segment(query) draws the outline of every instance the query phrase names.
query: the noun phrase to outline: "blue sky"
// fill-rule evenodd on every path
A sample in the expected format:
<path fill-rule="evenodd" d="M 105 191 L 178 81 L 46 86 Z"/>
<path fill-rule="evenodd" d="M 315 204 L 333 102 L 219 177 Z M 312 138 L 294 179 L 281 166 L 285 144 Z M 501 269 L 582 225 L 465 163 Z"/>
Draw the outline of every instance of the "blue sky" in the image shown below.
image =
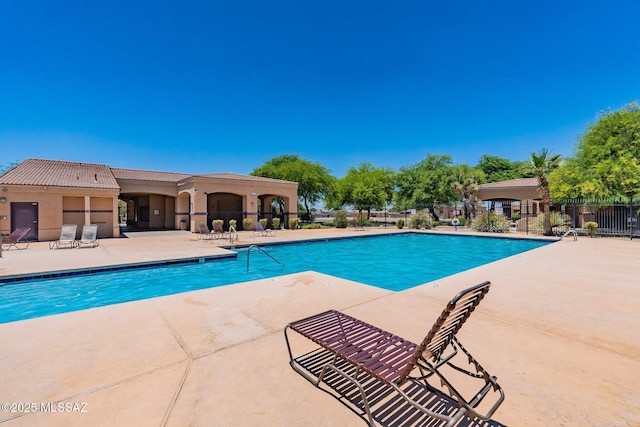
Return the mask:
<path fill-rule="evenodd" d="M 475 165 L 483 153 L 521 161 L 544 146 L 564 156 L 571 155 L 577 137 L 607 108 L 617 109 L 640 98 L 640 4 L 637 0 L 607 1 L 332 1 L 113 1 L 105 2 L 0 0 L 0 165 L 31 157 L 103 163 L 116 167 L 195 173 L 220 172 L 247 173 L 275 155 L 293 153 L 326 166 L 337 178 L 362 161 L 396 169 L 416 163 L 429 153 L 451 155 L 454 162 Z"/>

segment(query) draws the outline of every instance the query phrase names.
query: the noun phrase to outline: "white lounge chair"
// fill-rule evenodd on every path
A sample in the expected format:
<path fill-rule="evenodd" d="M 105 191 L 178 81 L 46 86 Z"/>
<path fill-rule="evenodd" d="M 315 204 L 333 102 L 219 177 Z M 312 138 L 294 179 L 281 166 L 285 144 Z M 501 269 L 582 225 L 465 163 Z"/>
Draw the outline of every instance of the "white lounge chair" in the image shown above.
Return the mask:
<path fill-rule="evenodd" d="M 97 238 L 97 224 L 90 224 L 85 226 L 84 224 L 81 237 L 76 243 L 76 247 L 96 247 L 100 244 Z"/>
<path fill-rule="evenodd" d="M 58 240 L 49 242 L 49 248 L 51 249 L 65 247 L 74 248 L 76 245 L 76 236 L 77 224 L 64 224 L 61 229 L 60 236 Z"/>

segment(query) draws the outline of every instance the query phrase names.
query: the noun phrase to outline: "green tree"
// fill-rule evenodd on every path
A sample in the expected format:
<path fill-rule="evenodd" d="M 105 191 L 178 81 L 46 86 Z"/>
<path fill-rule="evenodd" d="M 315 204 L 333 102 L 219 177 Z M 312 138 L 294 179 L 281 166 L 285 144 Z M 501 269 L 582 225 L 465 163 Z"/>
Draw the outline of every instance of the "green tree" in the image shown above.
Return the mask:
<path fill-rule="evenodd" d="M 451 156 L 445 155 L 437 155 L 429 154 L 425 159 L 411 166 L 401 168 L 396 177 L 396 185 L 397 189 L 395 201 L 396 205 L 404 209 L 411 208 L 421 209 L 430 208 L 433 216 L 437 219 L 433 208 L 439 204 L 457 201 L 457 196 L 454 185 L 455 177 Z"/>
<path fill-rule="evenodd" d="M 480 158 L 476 168 L 482 171 L 485 176 L 486 182 L 490 183 L 526 177 L 533 177 L 533 175 L 527 171 L 526 164 L 528 162 L 515 161 L 511 161 L 505 158 L 494 156 L 487 154 L 483 154 Z"/>
<path fill-rule="evenodd" d="M 480 170 L 473 168 L 466 164 L 456 165 L 453 169 L 454 175 L 454 181 L 453 186 L 458 195 L 458 196 L 464 207 L 464 215 L 465 219 L 473 219 L 476 211 L 476 199 L 475 194 L 478 188 L 478 184 L 482 182 L 484 178 L 484 173 Z"/>
<path fill-rule="evenodd" d="M 346 205 L 350 205 L 359 210 L 367 210 L 368 216 L 370 216 L 371 209 L 382 209 L 388 202 L 392 200 L 394 188 L 394 171 L 390 169 L 376 167 L 370 163 L 362 163 L 357 167 L 351 167 L 343 178 L 338 183 L 338 188 L 335 199 L 332 202 L 333 207 L 341 207 Z"/>
<path fill-rule="evenodd" d="M 552 235 L 552 226 L 550 216 L 550 206 L 551 202 L 550 189 L 550 185 L 548 180 L 548 176 L 552 171 L 560 166 L 561 157 L 558 154 L 552 155 L 547 148 L 543 148 L 537 153 L 533 152 L 529 161 L 529 170 L 538 178 L 538 191 L 542 199 L 544 214 L 544 224 L 543 231 L 544 235 Z"/>
<path fill-rule="evenodd" d="M 549 176 L 553 199 L 560 200 L 581 197 L 592 199 L 600 199 L 621 198 L 640 194 L 640 108 L 635 102 L 615 111 L 604 111 L 596 123 L 587 127 L 585 134 L 581 136 L 576 145 L 573 157 L 567 158 L 565 164 Z"/>
<path fill-rule="evenodd" d="M 336 178 L 332 176 L 327 168 L 316 162 L 311 162 L 293 154 L 284 154 L 273 158 L 251 172 L 251 175 L 297 182 L 298 184 L 298 196 L 306 211 L 308 216 L 311 217 L 311 207 L 321 199 L 329 197 L 335 191 L 336 185 Z"/>

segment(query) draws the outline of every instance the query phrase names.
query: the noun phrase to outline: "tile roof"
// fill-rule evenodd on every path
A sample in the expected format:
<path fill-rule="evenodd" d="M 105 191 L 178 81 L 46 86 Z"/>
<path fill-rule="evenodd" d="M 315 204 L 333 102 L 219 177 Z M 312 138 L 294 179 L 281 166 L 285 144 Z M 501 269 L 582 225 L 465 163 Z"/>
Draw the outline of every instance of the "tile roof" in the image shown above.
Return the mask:
<path fill-rule="evenodd" d="M 109 166 L 101 164 L 37 159 L 27 159 L 0 176 L 0 185 L 34 185 L 49 186 L 116 189 L 120 188 Z"/>
<path fill-rule="evenodd" d="M 290 183 L 295 184 L 295 182 L 277 179 L 263 177 L 257 176 L 237 174 L 228 172 L 230 173 L 220 173 L 204 174 L 196 175 L 194 176 L 210 178 L 226 179 L 238 181 L 251 181 L 262 182 L 285 183 Z"/>
<path fill-rule="evenodd" d="M 503 181 L 484 184 L 479 185 L 479 189 L 495 189 L 518 188 L 538 188 L 538 182 L 537 178 L 521 178 L 519 179 L 515 179 Z"/>
<path fill-rule="evenodd" d="M 284 183 L 298 184 L 294 182 L 269 178 L 231 173 L 223 173 L 201 174 L 196 175 L 180 173 L 152 171 L 118 168 L 112 168 L 107 165 L 77 162 L 37 159 L 27 159 L 0 176 L 0 185 L 26 185 L 120 189 L 117 180 L 128 180 L 164 182 L 178 183 L 182 181 L 197 177 L 238 181 L 247 181 L 286 184 Z"/>
<path fill-rule="evenodd" d="M 176 183 L 181 180 L 191 177 L 193 175 L 178 173 L 166 172 L 150 171 L 130 169 L 115 168 L 111 168 L 112 172 L 116 179 L 130 180 L 151 181 L 173 182 Z"/>

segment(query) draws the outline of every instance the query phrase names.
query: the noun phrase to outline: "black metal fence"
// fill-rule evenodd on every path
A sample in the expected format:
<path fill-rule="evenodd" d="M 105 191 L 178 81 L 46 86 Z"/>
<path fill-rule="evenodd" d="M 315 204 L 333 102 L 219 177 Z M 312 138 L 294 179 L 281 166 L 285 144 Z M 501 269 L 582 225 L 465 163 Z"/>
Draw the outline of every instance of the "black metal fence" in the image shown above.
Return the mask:
<path fill-rule="evenodd" d="M 639 238 L 640 234 L 639 224 L 640 200 L 591 200 L 575 199 L 562 204 L 551 205 L 551 220 L 553 233 L 560 236 L 573 228 L 579 234 L 589 235 L 590 223 L 595 223 L 594 236 L 605 236 Z M 521 202 L 509 201 L 486 201 L 484 205 L 484 210 L 488 210 L 503 216 L 507 219 L 510 231 L 527 234 L 543 234 L 543 203 L 532 201 Z"/>

